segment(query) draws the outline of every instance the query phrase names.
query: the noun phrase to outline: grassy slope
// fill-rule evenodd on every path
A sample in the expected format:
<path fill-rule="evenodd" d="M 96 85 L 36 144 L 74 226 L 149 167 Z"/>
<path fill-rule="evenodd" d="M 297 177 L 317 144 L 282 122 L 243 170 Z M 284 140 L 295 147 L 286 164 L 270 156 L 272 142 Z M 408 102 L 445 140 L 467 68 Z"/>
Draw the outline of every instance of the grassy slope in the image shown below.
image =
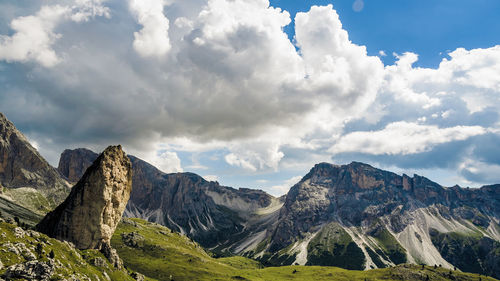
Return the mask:
<path fill-rule="evenodd" d="M 130 269 L 140 272 L 152 278 L 160 280 L 169 280 L 171 275 L 173 280 L 313 280 L 317 281 L 324 280 L 381 280 L 425 280 L 428 274 L 430 280 L 450 280 L 449 275 L 450 271 L 442 268 L 424 267 L 413 265 L 401 265 L 391 268 L 362 271 L 346 270 L 334 267 L 306 266 L 290 266 L 261 268 L 260 264 L 252 260 L 243 257 L 213 258 L 202 249 L 198 244 L 179 234 L 171 232 L 168 228 L 138 219 L 132 219 L 120 224 L 112 239 L 112 244 L 124 261 L 125 265 Z M 139 247 L 135 248 L 124 245 L 121 234 L 135 232 L 144 237 Z M 452 271 L 453 280 L 479 280 L 479 275 Z M 496 280 L 482 276 L 482 280 Z"/>
<path fill-rule="evenodd" d="M 96 276 L 101 280 L 106 280 L 103 274 L 104 271 L 112 280 L 133 280 L 125 270 L 114 270 L 112 266 L 102 254 L 96 250 L 78 250 L 72 247 L 68 244 L 41 234 L 31 236 L 27 235 L 23 237 L 16 238 L 14 234 L 14 228 L 17 226 L 4 222 L 0 222 L 0 260 L 4 267 L 0 269 L 0 276 L 4 274 L 8 266 L 15 264 L 27 262 L 26 254 L 17 255 L 8 250 L 9 244 L 23 243 L 36 257 L 38 261 L 45 262 L 49 260 L 48 255 L 53 250 L 54 256 L 55 264 L 59 265 L 54 274 L 51 280 L 61 280 L 72 275 L 80 279 L 86 276 L 93 280 L 97 280 Z M 102 258 L 106 263 L 105 267 L 97 267 L 92 265 L 93 260 L 97 257 Z M 37 244 L 41 244 L 43 250 L 41 255 L 36 254 L 36 248 Z"/>

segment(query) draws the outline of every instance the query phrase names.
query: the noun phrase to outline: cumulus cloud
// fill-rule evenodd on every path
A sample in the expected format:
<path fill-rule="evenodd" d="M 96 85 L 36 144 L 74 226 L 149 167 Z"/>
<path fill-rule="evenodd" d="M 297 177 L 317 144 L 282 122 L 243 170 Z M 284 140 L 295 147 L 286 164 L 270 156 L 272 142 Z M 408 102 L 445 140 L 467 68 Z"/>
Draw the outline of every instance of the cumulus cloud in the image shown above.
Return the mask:
<path fill-rule="evenodd" d="M 313 92 L 315 96 L 324 95 L 330 99 L 335 98 L 335 106 L 337 110 L 344 108 L 348 111 L 355 106 L 358 112 L 362 112 L 375 98 L 378 89 L 383 77 L 383 65 L 378 57 L 367 55 L 366 47 L 353 44 L 349 39 L 347 31 L 343 29 L 338 15 L 331 5 L 321 7 L 313 6 L 309 12 L 297 14 L 295 19 L 296 37 L 297 44 L 303 57 L 306 70 L 305 88 Z"/>
<path fill-rule="evenodd" d="M 500 182 L 500 174 L 497 172 L 500 171 L 500 164 L 495 164 L 487 163 L 473 159 L 465 159 L 459 166 L 459 170 L 460 174 L 472 184 L 476 183 L 487 184 L 496 183 Z"/>
<path fill-rule="evenodd" d="M 169 151 L 162 152 L 158 152 L 153 155 L 153 157 L 145 156 L 141 157 L 162 171 L 166 173 L 170 173 L 183 172 L 181 165 L 181 161 L 176 152 Z"/>
<path fill-rule="evenodd" d="M 378 131 L 360 131 L 347 134 L 341 137 L 337 143 L 330 148 L 331 153 L 356 152 L 378 155 L 385 154 L 393 155 L 398 153 L 403 155 L 420 153 L 432 149 L 434 145 L 455 141 L 465 140 L 470 137 L 485 134 L 486 130 L 479 126 L 459 126 L 447 128 L 440 128 L 436 126 L 422 125 L 402 121 L 389 124 L 383 129 Z"/>
<path fill-rule="evenodd" d="M 28 61 L 34 61 L 46 67 L 51 67 L 57 64 L 60 60 L 56 53 L 52 47 L 57 39 L 62 38 L 61 34 L 54 32 L 55 27 L 62 21 L 70 19 L 76 22 L 87 21 L 91 18 L 98 16 L 110 17 L 109 13 L 109 9 L 102 4 L 103 0 L 78 0 L 71 6 L 60 5 L 42 6 L 35 15 L 23 16 L 13 19 L 10 24 L 10 28 L 15 32 L 12 36 L 0 35 L 0 60 L 25 62 Z"/>
<path fill-rule="evenodd" d="M 377 157 L 377 161 L 394 161 L 394 165 L 418 167 L 434 161 L 436 153 L 447 159 L 447 167 L 455 168 L 469 158 L 469 167 L 479 160 L 495 168 L 500 162 L 477 147 L 497 144 L 487 137 L 500 128 L 500 47 L 470 50 L 456 49 L 436 68 L 415 67 L 419 55 L 411 52 L 398 54 L 394 65 L 384 66 L 379 57 L 367 55 L 366 47 L 352 43 L 333 6 L 313 7 L 292 19 L 287 11 L 271 6 L 267 0 L 250 0 L 136 1 L 68 0 L 59 5 L 34 7 L 23 16 L 6 19 L 2 30 L 10 30 L 0 39 L 0 81 L 6 90 L 0 92 L 0 109 L 34 140 L 54 163 L 62 150 L 67 147 L 86 146 L 98 151 L 110 143 L 123 143 L 128 152 L 157 165 L 165 171 L 181 171 L 190 154 L 208 154 L 216 151 L 219 157 L 213 163 L 241 172 L 274 173 L 286 170 L 291 174 L 301 174 L 316 162 L 337 159 L 340 154 L 357 153 L 354 157 Z M 191 163 L 189 168 L 204 169 L 204 174 L 219 174 L 207 162 Z M 295 39 L 291 41 L 283 30 L 294 20 Z M 35 62 L 47 68 L 11 62 Z"/>
<path fill-rule="evenodd" d="M 55 52 L 52 48 L 53 44 L 61 35 L 54 32 L 53 30 L 56 25 L 70 10 L 64 6 L 54 5 L 56 6 L 44 6 L 34 15 L 20 17 L 13 20 L 10 25 L 11 29 L 15 32 L 12 36 L 0 35 L 0 59 L 8 61 L 19 61 L 23 62 L 32 60 L 37 62 L 46 67 L 50 67 L 56 64 L 59 60 Z"/>
<path fill-rule="evenodd" d="M 169 19 L 163 14 L 164 4 L 164 0 L 130 0 L 130 8 L 136 17 L 137 21 L 143 27 L 140 31 L 134 33 L 134 38 L 133 47 L 140 55 L 145 57 L 152 56 L 164 56 L 171 48 L 168 32 L 169 28 Z"/>

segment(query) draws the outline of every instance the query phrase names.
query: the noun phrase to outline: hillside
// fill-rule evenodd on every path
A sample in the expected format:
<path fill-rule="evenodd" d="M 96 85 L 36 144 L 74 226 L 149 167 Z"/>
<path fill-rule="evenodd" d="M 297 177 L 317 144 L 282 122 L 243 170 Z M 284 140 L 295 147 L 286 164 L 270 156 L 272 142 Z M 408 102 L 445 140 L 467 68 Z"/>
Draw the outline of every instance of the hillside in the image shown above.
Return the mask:
<path fill-rule="evenodd" d="M 416 280 L 434 280 L 493 280 L 497 279 L 462 272 L 428 266 L 406 265 L 401 265 L 389 268 L 364 271 L 347 270 L 334 267 L 302 266 L 263 267 L 256 261 L 242 257 L 213 258 L 198 244 L 186 237 L 163 226 L 138 219 L 124 219 L 117 229 L 112 240 L 112 246 L 116 248 L 126 267 L 158 280 L 210 280 L 365 280 Z"/>
<path fill-rule="evenodd" d="M 105 257 L 98 250 L 78 250 L 72 244 L 54 239 L 33 230 L 26 230 L 9 223 L 0 220 L 0 234 L 1 238 L 0 247 L 0 281 L 3 278 L 7 280 L 110 280 L 134 280 L 126 270 L 115 270 Z"/>
<path fill-rule="evenodd" d="M 364 271 L 347 270 L 334 267 L 302 266 L 264 267 L 256 261 L 242 257 L 214 258 L 198 244 L 187 237 L 160 225 L 139 219 L 124 219 L 119 225 L 112 239 L 112 244 L 123 260 L 126 269 L 116 270 L 98 250 L 78 250 L 70 243 L 60 241 L 34 231 L 23 229 L 0 219 L 0 234 L 2 238 L 0 245 L 0 277 L 8 280 L 25 279 L 50 280 L 135 280 L 144 274 L 146 280 L 366 280 L 418 280 L 483 280 L 494 281 L 494 278 L 436 267 L 411 265 L 401 265 L 389 268 Z"/>

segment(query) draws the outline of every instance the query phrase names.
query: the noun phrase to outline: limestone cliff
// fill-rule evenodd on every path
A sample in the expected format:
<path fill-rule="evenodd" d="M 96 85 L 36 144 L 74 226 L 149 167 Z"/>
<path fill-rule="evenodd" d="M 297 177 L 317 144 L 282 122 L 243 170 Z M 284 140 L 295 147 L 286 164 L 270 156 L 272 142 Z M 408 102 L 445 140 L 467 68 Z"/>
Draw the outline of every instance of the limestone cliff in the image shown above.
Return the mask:
<path fill-rule="evenodd" d="M 55 238 L 72 242 L 79 249 L 98 249 L 108 251 L 109 242 L 128 202 L 132 186 L 132 177 L 131 162 L 118 144 L 118 146 L 109 146 L 94 162 L 87 170 L 81 179 L 73 188 L 66 200 L 53 211 L 48 214 L 37 226 L 37 230 Z"/>
<path fill-rule="evenodd" d="M 85 172 L 87 168 L 91 166 L 91 165 L 98 156 L 98 154 L 90 150 L 84 148 L 72 149 L 74 150 L 67 149 L 62 153 L 60 158 L 58 167 L 58 171 L 71 182 L 77 182 Z"/>

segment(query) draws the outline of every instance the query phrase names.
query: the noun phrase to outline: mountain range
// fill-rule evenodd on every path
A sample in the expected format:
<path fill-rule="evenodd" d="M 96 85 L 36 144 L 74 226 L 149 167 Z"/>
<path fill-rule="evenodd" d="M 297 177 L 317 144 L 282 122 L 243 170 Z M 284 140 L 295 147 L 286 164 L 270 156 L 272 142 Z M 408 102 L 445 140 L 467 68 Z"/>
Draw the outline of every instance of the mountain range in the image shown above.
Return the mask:
<path fill-rule="evenodd" d="M 240 255 L 255 259 L 266 265 L 321 265 L 355 269 L 383 268 L 405 263 L 434 265 L 500 277 L 500 185 L 490 185 L 479 188 L 445 187 L 419 175 L 400 175 L 357 162 L 344 165 L 321 163 L 316 165 L 284 196 L 276 198 L 261 190 L 225 187 L 214 181 L 208 181 L 193 173 L 164 173 L 145 161 L 129 155 L 132 165 L 132 192 L 124 215 L 158 223 L 189 237 L 219 256 Z M 99 155 L 87 149 L 64 150 L 57 169 L 50 166 L 5 116 L 0 114 L 0 184 L 4 186 L 2 197 L 38 213 L 44 213 L 49 208 L 61 202 L 69 192 L 71 184 L 76 182 Z"/>

